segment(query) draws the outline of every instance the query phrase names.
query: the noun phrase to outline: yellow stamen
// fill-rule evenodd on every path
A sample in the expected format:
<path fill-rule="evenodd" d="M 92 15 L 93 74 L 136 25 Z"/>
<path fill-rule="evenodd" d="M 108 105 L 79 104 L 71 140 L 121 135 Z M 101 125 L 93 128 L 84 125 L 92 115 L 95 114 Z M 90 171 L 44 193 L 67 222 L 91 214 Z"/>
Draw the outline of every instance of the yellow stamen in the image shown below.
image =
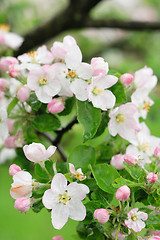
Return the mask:
<path fill-rule="evenodd" d="M 47 84 L 48 82 L 46 77 L 41 77 L 41 79 L 39 81 L 39 85 L 42 86 Z"/>
<path fill-rule="evenodd" d="M 131 217 L 132 221 L 135 221 L 139 218 L 135 215 L 132 215 Z"/>
<path fill-rule="evenodd" d="M 0 30 L 4 32 L 8 32 L 10 30 L 10 26 L 5 24 L 0 24 Z"/>
<path fill-rule="evenodd" d="M 150 143 L 144 143 L 140 145 L 139 144 L 138 149 L 141 151 L 145 151 L 151 148 L 149 144 Z"/>
<path fill-rule="evenodd" d="M 35 51 L 32 51 L 25 54 L 29 55 L 28 56 L 33 58 L 37 55 L 39 54 Z"/>
<path fill-rule="evenodd" d="M 59 194 L 59 203 L 64 203 L 62 204 L 67 205 L 71 199 L 71 196 L 68 195 L 67 192 L 68 191 L 64 192 L 64 194 Z"/>
<path fill-rule="evenodd" d="M 146 102 L 145 100 L 144 106 L 143 106 L 146 111 L 149 112 L 150 106 L 151 105 L 150 101 Z"/>
<path fill-rule="evenodd" d="M 74 78 L 76 75 L 77 74 L 73 71 L 69 70 L 68 75 L 69 77 Z"/>
<path fill-rule="evenodd" d="M 98 95 L 102 96 L 103 95 L 102 92 L 103 94 L 103 89 L 100 89 L 96 87 L 95 86 L 92 92 L 94 95 Z"/>
<path fill-rule="evenodd" d="M 126 118 L 124 115 L 120 114 L 119 113 L 116 117 L 116 121 L 121 124 L 123 123 Z"/>

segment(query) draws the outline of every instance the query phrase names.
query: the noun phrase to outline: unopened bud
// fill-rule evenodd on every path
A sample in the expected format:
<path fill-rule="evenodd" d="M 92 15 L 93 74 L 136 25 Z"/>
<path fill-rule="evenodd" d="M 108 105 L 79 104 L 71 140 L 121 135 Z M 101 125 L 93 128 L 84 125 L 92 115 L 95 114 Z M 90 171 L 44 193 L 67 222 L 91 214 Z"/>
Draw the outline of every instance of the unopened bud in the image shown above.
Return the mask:
<path fill-rule="evenodd" d="M 48 103 L 47 107 L 48 111 L 52 113 L 53 114 L 62 112 L 64 109 L 64 105 L 61 98 L 55 98 L 49 103 Z"/>
<path fill-rule="evenodd" d="M 21 171 L 21 170 L 20 166 L 16 165 L 17 164 L 12 164 L 9 168 L 9 174 L 10 176 L 14 176 L 17 172 Z"/>
<path fill-rule="evenodd" d="M 149 184 L 156 182 L 158 179 L 158 178 L 157 174 L 156 174 L 152 172 L 150 172 L 147 176 L 146 178 Z"/>
<path fill-rule="evenodd" d="M 154 155 L 155 157 L 160 159 L 160 146 L 157 146 L 154 152 Z"/>
<path fill-rule="evenodd" d="M 2 78 L 0 78 L 0 90 L 2 91 L 6 90 L 5 89 L 8 85 L 8 83 L 6 79 Z"/>
<path fill-rule="evenodd" d="M 125 185 L 119 188 L 118 189 L 116 193 L 116 199 L 120 201 L 128 199 L 130 195 L 130 188 L 127 186 Z"/>
<path fill-rule="evenodd" d="M 16 148 L 15 136 L 8 136 L 5 141 L 5 147 L 8 148 Z"/>
<path fill-rule="evenodd" d="M 29 211 L 31 204 L 30 198 L 23 197 L 21 198 L 16 199 L 14 207 L 19 211 L 22 213 L 27 213 L 25 212 Z"/>
<path fill-rule="evenodd" d="M 94 218 L 98 220 L 99 223 L 106 223 L 109 219 L 109 215 L 107 210 L 102 208 L 100 209 L 96 209 L 94 212 Z"/>
<path fill-rule="evenodd" d="M 120 154 L 113 156 L 110 162 L 110 166 L 111 164 L 115 169 L 120 170 L 124 168 L 123 164 L 124 160 L 124 155 Z"/>
<path fill-rule="evenodd" d="M 26 99 L 28 99 L 30 95 L 30 91 L 32 91 L 27 87 L 29 86 L 25 85 L 23 86 L 19 89 L 17 93 L 17 97 L 20 101 L 24 102 L 28 100 Z"/>
<path fill-rule="evenodd" d="M 125 154 L 124 157 L 124 161 L 130 165 L 133 166 L 137 164 L 138 162 L 138 157 L 137 159 L 136 155 L 132 154 Z"/>
<path fill-rule="evenodd" d="M 132 74 L 128 73 L 124 73 L 126 74 L 121 75 L 120 80 L 121 83 L 126 86 L 130 85 L 134 78 Z"/>

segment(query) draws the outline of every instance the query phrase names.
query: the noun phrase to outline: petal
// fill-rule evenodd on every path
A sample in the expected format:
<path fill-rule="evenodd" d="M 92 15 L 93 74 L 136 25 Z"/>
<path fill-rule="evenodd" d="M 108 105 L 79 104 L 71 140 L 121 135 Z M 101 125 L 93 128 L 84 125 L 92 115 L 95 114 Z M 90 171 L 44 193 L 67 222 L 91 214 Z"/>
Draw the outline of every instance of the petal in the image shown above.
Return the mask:
<path fill-rule="evenodd" d="M 55 208 L 56 205 L 58 201 L 58 199 L 57 201 L 58 197 L 57 193 L 52 190 L 53 189 L 48 189 L 50 190 L 46 190 L 43 196 L 42 200 L 43 204 L 47 209 L 51 209 Z"/>
<path fill-rule="evenodd" d="M 63 194 L 65 191 L 67 187 L 67 180 L 63 174 L 59 173 L 57 173 L 53 178 L 51 185 L 51 189 L 52 189 L 56 192 L 60 194 Z"/>
<path fill-rule="evenodd" d="M 144 212 L 139 211 L 137 214 L 137 216 L 143 220 L 147 220 L 148 218 L 148 214 Z"/>
<path fill-rule="evenodd" d="M 68 205 L 69 211 L 69 217 L 74 220 L 79 221 L 85 220 L 84 219 L 86 216 L 86 209 L 85 207 L 80 200 L 73 200 L 71 199 Z"/>
<path fill-rule="evenodd" d="M 72 197 L 70 198 L 82 200 L 86 197 L 87 192 L 88 193 L 89 193 L 89 189 L 88 186 L 87 186 L 83 184 L 79 184 L 75 182 L 73 182 L 67 186 L 67 188 L 68 194 Z"/>
<path fill-rule="evenodd" d="M 46 151 L 46 159 L 47 159 L 52 156 L 55 152 L 57 148 L 56 146 L 52 146 L 48 147 L 48 149 Z"/>
<path fill-rule="evenodd" d="M 83 101 L 87 100 L 88 96 L 87 98 L 87 86 L 88 86 L 87 82 L 83 81 L 85 80 L 78 79 L 76 79 L 71 83 L 70 88 L 75 95 L 78 100 Z"/>
<path fill-rule="evenodd" d="M 101 95 L 94 96 L 93 94 L 92 102 L 94 107 L 100 108 L 105 111 L 106 110 L 114 107 L 116 99 L 112 92 L 108 90 L 104 90 L 101 97 Z"/>
<path fill-rule="evenodd" d="M 73 49 L 70 49 L 66 55 L 65 60 L 67 67 L 68 68 L 73 70 L 77 69 L 80 64 L 82 60 L 82 54 L 78 46 L 76 45 L 71 48 Z"/>
<path fill-rule="evenodd" d="M 112 120 L 111 118 L 108 124 L 108 128 L 109 132 L 112 136 L 116 136 L 117 132 L 118 134 L 117 127 L 117 123 L 115 119 L 113 118 Z"/>
<path fill-rule="evenodd" d="M 44 91 L 43 87 L 39 87 L 39 88 L 35 90 L 35 93 L 37 97 L 40 101 L 44 103 L 48 103 L 51 102 L 52 98 L 53 97 L 49 95 Z"/>
<path fill-rule="evenodd" d="M 92 76 L 92 71 L 93 73 L 91 65 L 86 63 L 81 63 L 78 67 L 77 71 L 76 72 L 80 79 L 81 78 L 86 80 L 91 78 Z"/>
<path fill-rule="evenodd" d="M 57 229 L 61 229 L 64 226 L 68 219 L 69 215 L 69 209 L 67 205 L 61 204 L 58 203 L 52 211 L 51 214 L 52 221 L 53 227 Z"/>
<path fill-rule="evenodd" d="M 76 174 L 75 168 L 73 164 L 69 163 L 69 169 L 72 174 Z"/>

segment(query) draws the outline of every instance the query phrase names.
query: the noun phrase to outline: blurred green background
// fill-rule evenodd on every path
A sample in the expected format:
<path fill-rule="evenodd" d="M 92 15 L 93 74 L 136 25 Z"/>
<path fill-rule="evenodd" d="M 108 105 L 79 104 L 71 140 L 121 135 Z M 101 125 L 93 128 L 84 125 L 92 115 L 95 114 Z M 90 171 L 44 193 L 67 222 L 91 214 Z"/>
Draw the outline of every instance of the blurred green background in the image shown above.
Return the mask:
<path fill-rule="evenodd" d="M 83 60 L 89 62 L 92 57 L 101 56 L 109 63 L 110 69 L 122 73 L 129 72 L 133 73 L 146 65 L 152 68 L 155 74 L 160 80 L 160 32 L 128 32 L 115 29 L 106 29 L 83 29 L 60 33 L 57 37 L 47 42 L 48 47 L 51 47 L 54 40 L 62 40 L 65 35 L 69 34 L 75 37 L 83 53 Z M 62 230 L 58 231 L 53 229 L 51 222 L 51 217 L 45 208 L 38 215 L 30 210 L 27 214 L 20 214 L 14 207 L 14 202 L 9 194 L 10 186 L 12 182 L 12 178 L 8 174 L 9 162 L 0 166 L 0 185 L 1 189 L 0 210 L 0 240 L 49 240 L 56 235 L 62 235 L 65 240 L 79 239 L 75 229 L 77 224 L 75 221 L 69 221 Z M 13 32 L 23 35 L 59 12 L 67 6 L 68 0 L 0 0 L 0 23 L 5 23 L 10 25 Z M 125 20 L 152 21 L 156 21 L 160 20 L 160 0 L 104 0 L 93 9 L 91 13 L 92 18 L 97 19 L 104 19 L 111 18 Z M 152 135 L 160 137 L 160 85 L 159 83 L 150 96 L 155 102 L 150 111 L 146 122 L 151 131 Z M 77 125 L 63 137 L 62 142 L 69 137 L 73 140 L 67 145 L 66 154 L 68 155 L 76 145 L 81 143 L 81 128 Z M 98 143 L 92 142 L 96 145 Z"/>

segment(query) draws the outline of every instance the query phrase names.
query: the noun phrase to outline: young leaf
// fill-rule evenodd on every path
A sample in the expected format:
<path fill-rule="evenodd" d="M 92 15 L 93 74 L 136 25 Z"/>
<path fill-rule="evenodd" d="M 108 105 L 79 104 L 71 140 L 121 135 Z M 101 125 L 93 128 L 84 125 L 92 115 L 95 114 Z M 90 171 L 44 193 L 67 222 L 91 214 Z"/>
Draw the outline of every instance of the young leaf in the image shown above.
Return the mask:
<path fill-rule="evenodd" d="M 116 104 L 121 104 L 126 103 L 126 97 L 123 85 L 119 82 L 121 81 L 119 81 L 109 89 L 115 96 L 116 98 Z"/>
<path fill-rule="evenodd" d="M 9 104 L 7 108 L 7 111 L 8 115 L 9 115 L 14 107 L 15 107 L 19 100 L 18 101 L 17 97 L 13 98 L 13 99 Z"/>
<path fill-rule="evenodd" d="M 75 166 L 75 169 L 80 168 L 82 168 L 82 171 L 85 172 L 89 170 L 89 165 L 93 166 L 95 163 L 95 149 L 93 147 L 82 145 L 78 146 L 77 146 L 70 155 L 67 161 L 68 164 L 71 163 Z"/>
<path fill-rule="evenodd" d="M 61 116 L 64 116 L 70 114 L 70 113 L 72 110 L 75 103 L 75 98 L 73 97 L 69 98 L 67 98 L 65 102 L 65 109 L 57 115 Z"/>
<path fill-rule="evenodd" d="M 144 185 L 144 183 L 137 183 L 126 179 L 122 177 L 116 179 L 115 180 L 112 185 L 113 185 L 113 187 L 117 188 L 117 189 L 122 186 L 125 185 L 127 185 L 129 187 L 139 187 Z"/>
<path fill-rule="evenodd" d="M 101 135 L 105 130 L 108 126 L 109 118 L 107 113 L 105 111 L 102 116 L 102 119 L 97 131 L 94 137 L 96 138 L 97 137 Z"/>
<path fill-rule="evenodd" d="M 41 165 L 37 163 L 35 166 L 35 174 L 38 180 L 42 182 L 46 182 L 45 183 L 49 181 L 50 179 L 50 177 L 45 170 L 45 169 L 40 166 Z"/>
<path fill-rule="evenodd" d="M 106 164 L 97 164 L 96 166 L 92 167 L 92 172 L 96 181 L 98 186 L 104 191 L 111 194 L 115 192 L 114 187 L 113 189 L 112 183 L 113 183 L 115 179 L 119 178 L 119 174 L 117 170 L 111 166 Z"/>
<path fill-rule="evenodd" d="M 160 227 L 160 215 L 151 215 L 153 216 L 149 216 L 146 222 L 144 223 L 146 223 L 146 227 L 147 229 L 150 228 L 156 231 L 159 231 Z"/>
<path fill-rule="evenodd" d="M 79 123 L 81 123 L 82 124 L 84 128 L 84 132 L 83 141 L 85 142 L 88 140 L 93 138 L 96 133 L 99 126 L 101 122 L 101 110 L 93 107 L 92 103 L 91 103 L 87 101 L 83 102 L 81 101 L 77 101 L 77 116 Z"/>
<path fill-rule="evenodd" d="M 42 103 L 40 102 L 35 94 L 36 93 L 31 93 L 29 99 L 28 98 L 27 103 L 31 106 L 32 110 L 37 111 L 38 111 L 38 110 L 41 106 Z"/>
<path fill-rule="evenodd" d="M 35 116 L 34 120 L 31 123 L 38 131 L 42 132 L 53 131 L 57 130 L 60 126 L 61 125 L 59 119 L 53 115 L 49 114 L 43 114 Z"/>

